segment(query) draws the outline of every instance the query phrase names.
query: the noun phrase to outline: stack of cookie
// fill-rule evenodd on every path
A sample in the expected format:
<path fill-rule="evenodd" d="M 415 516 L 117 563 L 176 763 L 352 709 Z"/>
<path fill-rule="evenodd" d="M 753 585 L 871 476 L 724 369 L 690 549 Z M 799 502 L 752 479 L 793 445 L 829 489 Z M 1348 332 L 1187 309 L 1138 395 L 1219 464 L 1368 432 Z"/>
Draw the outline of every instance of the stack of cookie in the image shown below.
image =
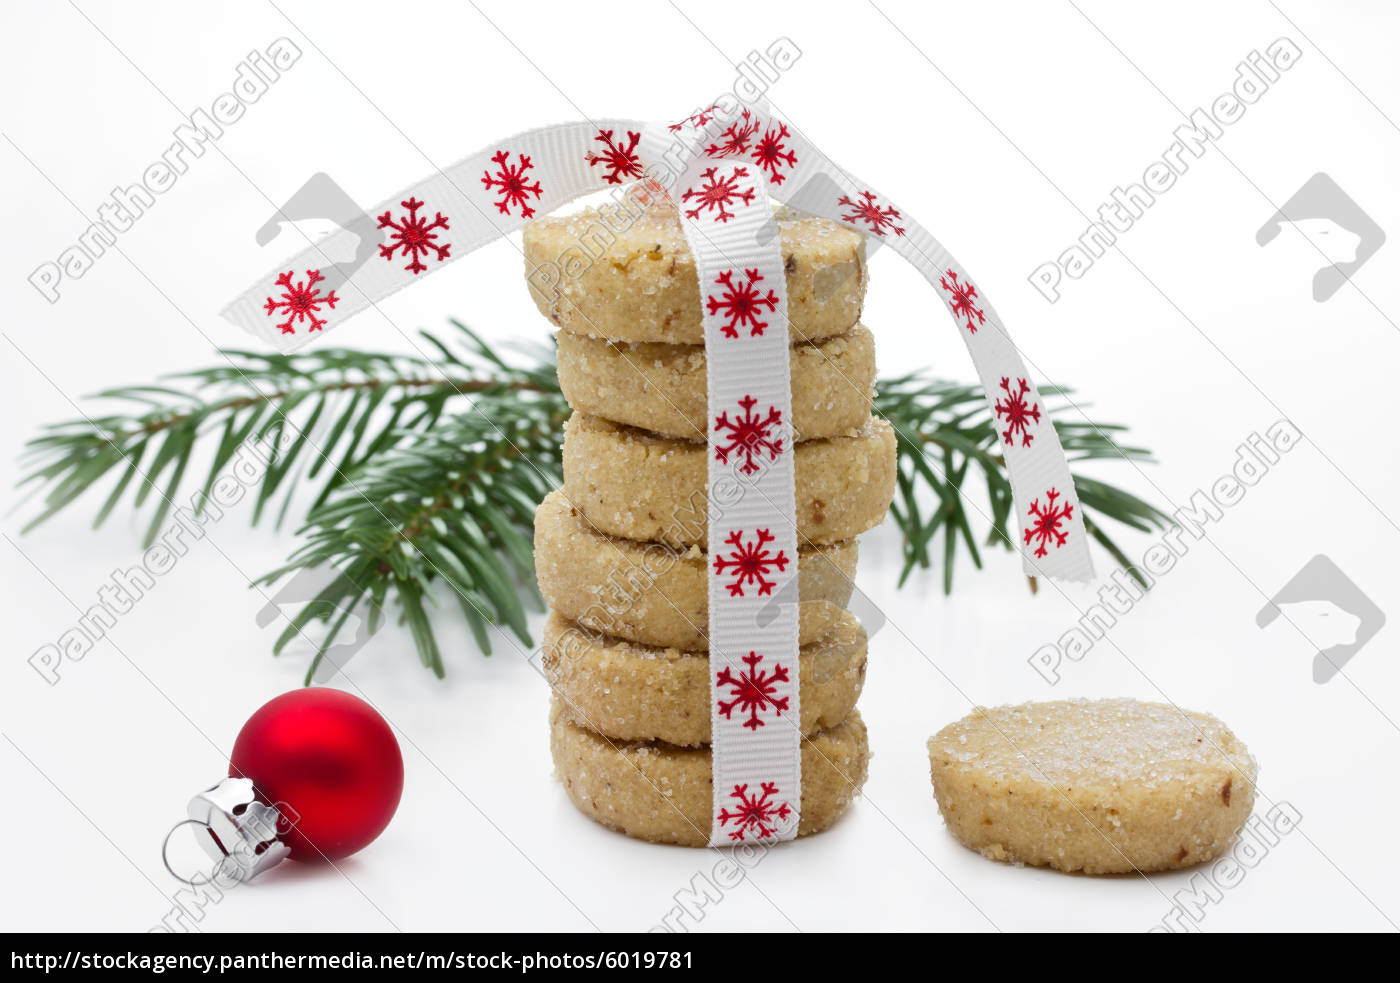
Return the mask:
<path fill-rule="evenodd" d="M 525 230 L 527 270 L 564 270 L 558 279 L 531 275 L 531 292 L 539 309 L 558 327 L 559 380 L 574 413 L 566 428 L 563 488 L 545 499 L 535 517 L 536 568 L 541 592 L 553 610 L 544 631 L 544 667 L 554 689 L 552 748 L 558 775 L 577 807 L 603 824 L 644 840 L 691 845 L 707 843 L 714 813 L 709 747 L 711 721 L 708 637 L 706 361 L 698 276 L 673 204 L 656 203 L 625 219 L 592 211 L 536 222 Z M 875 366 L 873 337 L 859 322 L 866 280 L 862 235 L 823 219 L 778 217 L 786 275 L 790 332 L 799 588 L 799 720 L 780 723 L 801 727 L 803 738 L 800 836 L 832 825 L 864 783 L 868 757 L 865 727 L 854 708 L 866 673 L 866 635 L 847 609 L 857 558 L 856 535 L 882 522 L 894 493 L 896 445 L 892 428 L 869 415 Z M 795 599 L 774 596 L 774 608 Z"/>

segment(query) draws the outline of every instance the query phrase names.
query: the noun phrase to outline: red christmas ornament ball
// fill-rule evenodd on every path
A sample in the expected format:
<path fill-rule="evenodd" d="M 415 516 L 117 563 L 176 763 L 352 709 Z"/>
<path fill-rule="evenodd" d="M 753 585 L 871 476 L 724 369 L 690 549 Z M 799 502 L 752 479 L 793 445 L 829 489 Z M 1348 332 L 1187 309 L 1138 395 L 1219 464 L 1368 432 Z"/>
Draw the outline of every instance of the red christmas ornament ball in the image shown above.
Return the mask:
<path fill-rule="evenodd" d="M 261 801 L 279 808 L 293 827 L 279 837 L 289 847 L 291 859 L 302 861 L 334 860 L 354 854 L 374 840 L 391 821 L 401 797 L 404 774 L 401 750 L 388 724 L 369 704 L 346 692 L 328 688 L 306 688 L 278 696 L 256 711 L 238 734 L 230 760 L 229 777 L 249 777 Z"/>

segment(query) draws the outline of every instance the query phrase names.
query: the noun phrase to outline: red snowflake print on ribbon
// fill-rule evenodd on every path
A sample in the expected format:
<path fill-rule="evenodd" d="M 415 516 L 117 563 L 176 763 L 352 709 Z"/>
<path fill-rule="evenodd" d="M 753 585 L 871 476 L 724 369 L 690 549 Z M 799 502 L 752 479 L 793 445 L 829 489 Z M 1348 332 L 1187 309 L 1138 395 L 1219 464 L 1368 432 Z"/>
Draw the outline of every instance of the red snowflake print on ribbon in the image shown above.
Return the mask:
<path fill-rule="evenodd" d="M 717 143 L 713 143 L 704 151 L 710 158 L 722 158 L 745 154 L 748 149 L 749 140 L 758 132 L 759 124 L 748 109 L 743 109 L 739 120 L 732 124 L 723 131 Z"/>
<path fill-rule="evenodd" d="M 411 258 L 411 262 L 403 268 L 417 275 L 428 268 L 420 259 L 431 251 L 435 253 L 437 261 L 442 261 L 449 256 L 450 243 L 437 244 L 438 230 L 449 230 L 448 220 L 439 211 L 431 223 L 416 213 L 425 204 L 412 197 L 400 204 L 409 214 L 397 223 L 393 219 L 391 210 L 378 217 L 378 229 L 390 228 L 394 230 L 389 236 L 390 242 L 379 247 L 382 259 L 392 260 L 397 250 L 402 250 L 402 256 Z"/>
<path fill-rule="evenodd" d="M 787 802 L 773 801 L 780 791 L 775 783 L 760 783 L 760 793 L 751 795 L 747 792 L 748 784 L 737 784 L 729 797 L 739 801 L 733 812 L 727 807 L 721 809 L 717 816 L 720 826 L 725 827 L 732 819 L 737 827 L 729 832 L 730 840 L 738 841 L 746 839 L 760 840 L 772 837 L 777 831 L 777 823 L 789 818 L 793 812 Z"/>
<path fill-rule="evenodd" d="M 717 168 L 709 168 L 702 172 L 700 186 L 686 189 L 681 200 L 688 203 L 694 198 L 696 208 L 686 210 L 686 216 L 697 220 L 702 212 L 715 213 L 708 216 L 715 222 L 726 222 L 734 216 L 727 207 L 736 203 L 751 204 L 757 192 L 753 187 L 740 188 L 741 178 L 749 177 L 747 167 L 739 167 L 727 176 L 716 179 Z"/>
<path fill-rule="evenodd" d="M 985 322 L 984 311 L 973 303 L 978 295 L 975 286 L 969 281 L 960 282 L 957 273 L 949 268 L 940 279 L 939 284 L 942 289 L 950 294 L 949 306 L 956 320 L 966 318 L 965 325 L 971 333 L 976 333 L 978 326 Z"/>
<path fill-rule="evenodd" d="M 620 142 L 614 143 L 612 130 L 600 130 L 594 141 L 604 143 L 605 150 L 601 153 L 590 152 L 585 155 L 585 159 L 590 166 L 604 165 L 608 172 L 601 177 L 604 182 L 612 184 L 622 183 L 623 177 L 642 177 L 642 168 L 639 157 L 635 151 L 640 138 L 640 133 L 627 131 L 628 141 L 625 146 Z"/>
<path fill-rule="evenodd" d="M 1029 545 L 1034 541 L 1038 544 L 1034 554 L 1037 558 L 1047 556 L 1047 545 L 1053 540 L 1057 549 L 1063 546 L 1068 538 L 1068 530 L 1061 530 L 1061 524 L 1066 523 L 1072 518 L 1073 506 L 1063 502 L 1057 504 L 1058 492 L 1052 488 L 1046 492 L 1047 505 L 1041 509 L 1039 499 L 1034 500 L 1028 510 L 1028 516 L 1033 519 L 1031 526 L 1023 530 L 1025 544 Z"/>
<path fill-rule="evenodd" d="M 797 164 L 796 152 L 786 149 L 786 141 L 791 137 L 785 124 L 779 124 L 775 127 L 770 123 L 764 134 L 750 154 L 751 159 L 768 174 L 770 182 L 775 185 L 783 183 L 787 176 L 780 172 L 783 167 L 792 168 Z"/>
<path fill-rule="evenodd" d="M 490 158 L 498 167 L 494 176 L 488 168 L 483 173 L 482 182 L 487 189 L 501 197 L 496 206 L 501 214 L 510 215 L 512 207 L 519 205 L 521 218 L 531 218 L 536 211 L 528 203 L 528 198 L 532 193 L 537 200 L 542 194 L 542 187 L 537 181 L 533 183 L 527 181 L 526 172 L 534 168 L 530 157 L 522 154 L 517 154 L 517 165 L 509 165 L 509 151 L 500 150 Z"/>
<path fill-rule="evenodd" d="M 724 542 L 733 549 L 726 555 L 715 556 L 714 573 L 720 576 L 735 576 L 734 580 L 726 585 L 731 597 L 744 597 L 745 584 L 757 586 L 757 596 L 770 595 L 777 582 L 766 578 L 772 573 L 785 571 L 789 561 L 784 550 L 778 550 L 775 554 L 766 547 L 776 538 L 766 529 L 755 530 L 754 542 L 745 544 L 742 530 L 735 530 L 728 535 Z"/>
<path fill-rule="evenodd" d="M 264 310 L 271 316 L 280 311 L 289 317 L 286 321 L 277 325 L 283 334 L 295 334 L 294 323 L 311 322 L 307 332 L 321 330 L 328 320 L 316 317 L 322 306 L 333 309 L 338 300 L 334 291 L 323 295 L 315 285 L 326 278 L 317 270 L 307 270 L 305 282 L 292 283 L 293 271 L 289 271 L 278 276 L 275 283 L 284 290 L 279 301 L 268 296 Z"/>
<path fill-rule="evenodd" d="M 1038 404 L 1027 400 L 1030 387 L 1026 379 L 1021 378 L 1017 380 L 1017 388 L 1013 391 L 1008 377 L 1002 377 L 1000 387 L 1006 395 L 1005 402 L 999 398 L 994 404 L 994 410 L 998 418 L 1003 419 L 1008 427 L 1002 431 L 1002 438 L 1009 445 L 1013 445 L 1015 436 L 1020 433 L 1023 447 L 1032 445 L 1034 437 L 1030 432 L 1030 424 L 1039 424 L 1041 413 Z"/>
<path fill-rule="evenodd" d="M 728 686 L 732 700 L 717 700 L 719 713 L 727 719 L 732 719 L 731 713 L 736 709 L 742 714 L 750 714 L 743 723 L 744 727 L 754 730 L 765 725 L 759 714 L 771 710 L 776 718 L 789 708 L 789 697 L 775 697 L 778 682 L 790 682 L 789 670 L 776 662 L 771 672 L 757 668 L 765 657 L 752 651 L 742 660 L 747 667 L 736 676 L 728 667 L 721 670 L 716 677 L 717 686 Z"/>
<path fill-rule="evenodd" d="M 731 455 L 745 460 L 739 469 L 742 474 L 751 475 L 759 470 L 763 452 L 768 451 L 771 460 L 776 460 L 783 450 L 782 437 L 772 432 L 782 426 L 782 412 L 771 405 L 766 416 L 760 417 L 752 412 L 757 400 L 752 396 L 746 396 L 737 401 L 743 412 L 731 420 L 728 411 L 721 413 L 715 420 L 716 459 L 721 463 L 729 463 Z M 720 444 L 721 432 L 725 433 L 725 442 Z"/>
<path fill-rule="evenodd" d="M 681 121 L 667 126 L 671 132 L 678 132 L 688 125 L 693 126 L 698 129 L 707 126 L 714 116 L 721 109 L 717 104 L 703 109 Z"/>
<path fill-rule="evenodd" d="M 787 176 L 781 170 L 794 167 L 797 161 L 796 152 L 786 149 L 790 134 L 786 125 L 769 123 L 766 128 L 748 109 L 743 109 L 739 120 L 725 129 L 716 142 L 710 144 L 705 150 L 706 155 L 714 159 L 747 156 L 765 172 L 773 185 L 781 184 Z M 764 134 L 751 146 L 761 129 Z"/>
<path fill-rule="evenodd" d="M 750 336 L 761 336 L 769 322 L 758 319 L 765 309 L 770 313 L 776 311 L 780 297 L 770 288 L 766 295 L 761 293 L 756 285 L 765 278 L 756 269 L 740 270 L 731 269 L 718 275 L 714 283 L 724 288 L 718 295 L 710 294 L 706 300 L 708 315 L 713 316 L 720 312 L 729 322 L 721 327 L 722 336 L 729 338 L 739 338 L 738 327 L 749 327 Z M 736 284 L 733 279 L 740 274 L 747 280 Z"/>
<path fill-rule="evenodd" d="M 855 201 L 844 195 L 838 199 L 837 204 L 852 209 L 850 213 L 842 216 L 843 220 L 853 224 L 859 222 L 865 223 L 869 231 L 878 236 L 885 236 L 887 230 L 892 231 L 897 236 L 904 236 L 905 228 L 895 225 L 896 220 L 901 218 L 900 212 L 891 206 L 879 207 L 877 195 L 868 191 L 858 192 L 859 202 Z"/>

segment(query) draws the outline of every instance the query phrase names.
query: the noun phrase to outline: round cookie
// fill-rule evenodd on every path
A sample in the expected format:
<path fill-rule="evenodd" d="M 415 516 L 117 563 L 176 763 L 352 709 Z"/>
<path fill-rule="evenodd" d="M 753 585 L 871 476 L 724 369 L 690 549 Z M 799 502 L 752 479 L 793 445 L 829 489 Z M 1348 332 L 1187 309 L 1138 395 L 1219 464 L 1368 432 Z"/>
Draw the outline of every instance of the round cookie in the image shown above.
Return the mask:
<path fill-rule="evenodd" d="M 614 742 L 568 722 L 555 700 L 551 723 L 551 746 L 556 774 L 579 811 L 605 826 L 647 841 L 700 847 L 708 844 L 714 806 L 709 748 L 681 748 L 658 742 Z M 865 784 L 869 755 L 866 729 L 858 713 L 852 713 L 843 723 L 803 739 L 801 813 L 797 836 L 809 835 L 830 828 Z"/>
<path fill-rule="evenodd" d="M 708 523 L 707 490 L 708 451 L 705 443 L 661 436 L 576 412 L 566 424 L 563 457 L 564 490 L 570 502 L 603 534 L 644 542 L 659 542 L 679 547 L 706 543 Z M 896 488 L 896 437 L 886 421 L 868 417 L 864 426 L 850 435 L 798 443 L 793 450 L 798 543 L 826 544 L 852 538 L 883 521 Z M 744 460 L 741 453 L 734 457 L 733 497 L 715 496 L 729 506 L 750 491 L 739 470 Z M 759 467 L 769 459 L 764 452 Z"/>
<path fill-rule="evenodd" d="M 689 651 L 707 651 L 709 564 L 707 554 L 696 545 L 680 551 L 657 543 L 642 543 L 605 536 L 592 528 L 559 490 L 544 498 L 535 515 L 535 566 L 540 592 L 551 607 L 566 619 L 596 631 L 643 644 Z M 799 644 L 807 644 L 823 636 L 836 623 L 851 595 L 858 554 L 855 540 L 801 549 L 798 556 Z M 774 594 L 775 605 L 786 601 Z"/>
<path fill-rule="evenodd" d="M 614 342 L 563 331 L 558 332 L 558 383 L 573 409 L 618 423 L 684 439 L 706 439 L 707 390 L 707 366 L 704 346 L 633 342 Z M 794 345 L 789 352 L 794 435 L 798 441 L 835 436 L 861 427 L 869 416 L 876 370 L 874 338 L 868 329 L 860 325 L 848 332 L 816 342 Z"/>
<path fill-rule="evenodd" d="M 990 709 L 980 708 L 942 730 L 928 743 L 935 797 L 948 828 L 960 842 L 992 859 L 1094 874 L 1161 871 L 1186 867 L 1214 858 L 1226 850 L 1252 811 L 1257 765 L 1241 741 L 1217 718 L 1164 705 L 1127 699 L 1053 701 Z"/>
<path fill-rule="evenodd" d="M 675 745 L 691 746 L 709 743 L 711 736 L 710 662 L 707 653 L 643 646 L 590 632 L 552 613 L 543 628 L 543 669 L 568 721 L 616 740 L 659 740 Z M 803 734 L 837 725 L 852 712 L 865 680 L 867 637 L 854 615 L 844 612 L 828 633 L 800 649 L 798 660 L 800 726 Z"/>
<path fill-rule="evenodd" d="M 524 249 L 530 293 L 540 311 L 556 325 L 585 336 L 641 342 L 704 344 L 701 296 L 694 259 L 685 240 L 675 206 L 669 202 L 638 208 L 636 219 L 615 209 L 605 213 L 593 208 L 569 216 L 540 218 L 524 227 Z M 858 232 L 822 218 L 777 218 L 786 276 L 789 334 L 793 343 L 844 334 L 859 321 L 867 279 L 864 237 Z M 705 295 L 722 296 L 723 286 L 707 282 Z M 783 331 L 783 325 L 771 322 L 766 330 Z"/>

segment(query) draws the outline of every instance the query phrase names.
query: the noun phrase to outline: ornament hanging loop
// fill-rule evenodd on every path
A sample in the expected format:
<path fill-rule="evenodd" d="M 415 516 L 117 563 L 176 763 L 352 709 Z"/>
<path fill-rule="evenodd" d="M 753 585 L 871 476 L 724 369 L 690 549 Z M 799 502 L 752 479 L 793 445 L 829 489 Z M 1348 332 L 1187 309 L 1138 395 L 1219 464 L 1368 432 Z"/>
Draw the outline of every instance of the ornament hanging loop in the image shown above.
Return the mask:
<path fill-rule="evenodd" d="M 176 871 L 169 858 L 169 848 L 171 839 L 183 826 L 196 825 L 203 827 L 207 831 L 208 827 L 196 820 L 186 819 L 174 825 L 167 833 L 162 843 L 161 856 L 164 865 L 171 876 L 185 884 L 196 887 L 200 886 L 203 875 L 197 874 L 195 878 L 187 877 Z M 195 832 L 196 837 L 202 836 L 199 832 Z"/>
<path fill-rule="evenodd" d="M 279 837 L 293 822 L 277 808 L 258 801 L 253 784 L 248 778 L 229 778 L 192 797 L 188 807 L 188 818 L 171 829 L 162 847 L 162 859 L 171 875 L 185 883 L 198 886 L 201 882 L 183 876 L 175 871 L 169 861 L 168 850 L 170 836 L 182 826 L 195 826 L 194 839 L 216 865 L 204 881 L 244 882 L 250 880 L 284 860 L 291 850 Z"/>

